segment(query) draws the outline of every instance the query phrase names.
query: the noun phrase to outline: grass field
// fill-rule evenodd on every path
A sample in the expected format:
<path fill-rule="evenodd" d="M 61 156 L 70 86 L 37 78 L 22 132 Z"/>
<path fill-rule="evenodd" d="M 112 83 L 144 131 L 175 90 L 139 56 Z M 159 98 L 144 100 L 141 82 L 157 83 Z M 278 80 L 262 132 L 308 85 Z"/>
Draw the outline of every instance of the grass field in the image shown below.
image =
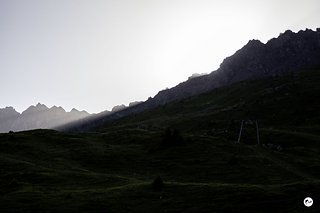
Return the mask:
<path fill-rule="evenodd" d="M 86 133 L 66 133 L 49 130 L 36 130 L 23 132 L 0 134 L 0 212 L 298 212 L 320 212 L 320 100 L 320 70 L 310 70 L 300 74 L 270 79 L 242 82 L 195 97 L 166 105 L 105 124 L 99 128 Z M 240 144 L 236 144 L 241 120 L 258 120 L 261 145 L 256 145 L 255 125 L 246 124 Z M 314 205 L 308 208 L 303 205 L 303 199 L 308 196 L 314 199 Z M 156 190 L 152 184 L 156 177 L 161 177 L 164 185 Z"/>

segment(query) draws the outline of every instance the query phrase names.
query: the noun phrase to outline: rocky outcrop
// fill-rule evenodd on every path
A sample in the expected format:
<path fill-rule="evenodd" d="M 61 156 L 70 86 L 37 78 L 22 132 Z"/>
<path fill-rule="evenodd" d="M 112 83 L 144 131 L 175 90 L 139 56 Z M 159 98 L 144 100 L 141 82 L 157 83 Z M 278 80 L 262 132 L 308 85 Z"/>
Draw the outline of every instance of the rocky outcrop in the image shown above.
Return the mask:
<path fill-rule="evenodd" d="M 188 79 L 188 80 L 202 76 L 207 75 L 206 73 L 193 73 Z"/>
<path fill-rule="evenodd" d="M 126 108 L 126 106 L 122 104 L 123 105 L 117 105 L 112 108 L 111 112 L 115 112 L 120 111 Z"/>
<path fill-rule="evenodd" d="M 140 104 L 144 102 L 141 101 L 133 101 L 135 102 L 130 102 L 128 106 L 128 107 L 132 107 Z"/>

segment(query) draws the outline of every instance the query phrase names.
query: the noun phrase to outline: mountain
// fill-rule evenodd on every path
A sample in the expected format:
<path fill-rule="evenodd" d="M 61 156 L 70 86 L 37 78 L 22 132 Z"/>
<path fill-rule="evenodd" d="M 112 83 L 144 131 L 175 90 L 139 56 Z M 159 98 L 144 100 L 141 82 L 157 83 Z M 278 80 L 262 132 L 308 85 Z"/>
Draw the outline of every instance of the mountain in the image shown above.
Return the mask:
<path fill-rule="evenodd" d="M 281 212 L 320 212 L 320 206 L 316 201 L 320 200 L 320 110 L 320 69 L 300 70 L 294 75 L 286 75 L 239 82 L 195 96 L 156 107 L 107 122 L 84 133 L 68 133 L 49 130 L 38 130 L 0 134 L 0 212 L 131 212 L 135 213 L 148 212 L 217 212 L 258 213 Z M 314 205 L 308 209 L 302 204 L 305 197 L 314 198 Z M 260 146 L 257 142 L 254 120 L 258 120 Z M 242 120 L 246 120 L 239 144 L 237 141 Z M 122 115 L 120 111 L 109 116 Z"/>
<path fill-rule="evenodd" d="M 7 132 L 11 130 L 12 128 L 13 123 L 19 118 L 20 113 L 19 113 L 12 107 L 7 107 L 5 108 L 0 108 L 0 132 Z"/>
<path fill-rule="evenodd" d="M 46 105 L 38 103 L 36 106 L 31 106 L 21 113 L 16 112 L 13 107 L 7 107 L 0 110 L 0 132 L 17 131 L 28 130 L 33 129 L 37 129 L 41 128 L 42 129 L 53 128 L 69 122 L 75 121 L 86 117 L 91 115 L 85 111 L 79 111 L 73 108 L 70 112 L 66 112 L 62 107 L 53 106 L 52 108 L 48 108 Z"/>
<path fill-rule="evenodd" d="M 320 27 L 315 31 L 308 29 L 295 33 L 289 30 L 286 31 L 277 38 L 273 38 L 264 44 L 258 40 L 251 40 L 242 48 L 233 55 L 225 59 L 218 70 L 214 71 L 207 75 L 203 75 L 195 78 L 189 78 L 189 80 L 178 85 L 170 89 L 160 91 L 150 102 L 156 105 L 160 104 L 164 104 L 175 100 L 179 100 L 206 92 L 224 86 L 245 80 L 266 78 L 273 76 L 281 76 L 290 73 L 294 73 L 304 69 L 312 68 L 320 66 Z"/>
<path fill-rule="evenodd" d="M 170 212 L 235 212 L 239 213 L 268 212 L 320 212 L 320 205 L 318 205 L 320 186 L 320 66 L 315 57 L 318 53 L 316 39 L 315 32 L 303 31 L 296 34 L 288 31 L 266 44 L 256 41 L 251 41 L 243 48 L 223 62 L 216 74 L 195 77 L 171 89 L 160 92 L 161 95 L 116 112 L 103 112 L 77 121 L 73 128 L 84 133 L 37 130 L 0 134 L 0 212 Z M 22 115 L 36 114 L 48 111 L 46 106 L 40 104 L 29 108 Z M 17 112 L 9 106 L 0 117 L 17 116 Z M 305 197 L 311 197 L 315 201 L 313 206 L 308 208 L 303 205 Z M 65 114 L 64 110 L 59 107 L 53 107 L 55 115 Z M 299 55 L 301 50 L 306 55 Z M 309 39 L 302 39 L 305 35 Z"/>
<path fill-rule="evenodd" d="M 258 40 L 250 40 L 246 45 L 231 56 L 225 59 L 221 64 L 218 70 L 212 72 L 206 75 L 200 74 L 192 76 L 186 81 L 170 89 L 163 90 L 153 97 L 142 103 L 115 111 L 112 113 L 102 113 L 88 119 L 83 120 L 63 126 L 57 129 L 71 131 L 85 131 L 96 128 L 106 122 L 110 122 L 129 115 L 153 109 L 158 106 L 192 97 L 219 88 L 231 85 L 235 83 L 247 80 L 255 80 L 287 75 L 295 75 L 301 71 L 312 68 L 320 67 L 320 27 L 315 31 L 308 29 L 295 33 L 288 30 L 264 44 Z"/>
<path fill-rule="evenodd" d="M 13 107 L 7 107 L 3 108 L 0 108 L 0 119 L 5 119 L 19 116 L 20 112 L 19 114 Z"/>

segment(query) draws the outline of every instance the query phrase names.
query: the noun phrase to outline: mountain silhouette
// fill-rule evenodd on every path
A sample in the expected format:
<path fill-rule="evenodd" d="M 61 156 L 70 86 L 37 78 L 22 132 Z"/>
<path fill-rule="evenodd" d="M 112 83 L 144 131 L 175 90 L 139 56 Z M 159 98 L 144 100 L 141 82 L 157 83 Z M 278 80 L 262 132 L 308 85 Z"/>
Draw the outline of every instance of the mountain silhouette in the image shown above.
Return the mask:
<path fill-rule="evenodd" d="M 186 81 L 170 89 L 160 91 L 154 98 L 149 100 L 153 105 L 164 104 L 176 100 L 180 100 L 189 97 L 213 90 L 213 89 L 229 85 L 233 83 L 245 80 L 260 79 L 275 76 L 279 76 L 300 71 L 300 70 L 312 68 L 320 66 L 320 27 L 315 32 L 309 29 L 295 33 L 289 30 L 286 31 L 277 38 L 273 38 L 264 44 L 258 40 L 251 40 L 242 48 L 233 55 L 224 59 L 218 70 L 214 71 L 207 75 L 203 75 L 195 78 L 190 78 Z"/>
<path fill-rule="evenodd" d="M 89 117 L 79 122 L 72 123 L 60 127 L 59 130 L 78 131 L 83 131 L 97 127 L 106 122 L 114 120 L 136 113 L 152 109 L 156 107 L 211 91 L 218 88 L 228 86 L 235 83 L 247 80 L 255 80 L 287 75 L 295 75 L 304 70 L 320 67 L 320 27 L 315 31 L 308 29 L 295 33 L 289 30 L 270 40 L 265 44 L 257 40 L 251 40 L 239 50 L 235 52 L 232 56 L 228 57 L 223 61 L 218 69 L 206 75 L 201 74 L 192 76 L 187 80 L 170 89 L 163 90 L 153 97 L 142 103 L 110 113 L 103 112 L 92 117 Z"/>
<path fill-rule="evenodd" d="M 31 106 L 21 113 L 17 112 L 13 107 L 7 107 L 0 110 L 0 132 L 17 131 L 27 130 L 34 129 L 46 129 L 51 128 L 86 117 L 90 115 L 87 111 L 80 111 L 73 109 L 69 112 L 67 112 L 61 107 L 54 106 L 50 108 L 43 104 L 38 103 L 36 106 Z"/>
<path fill-rule="evenodd" d="M 218 70 L 207 75 L 194 75 L 186 81 L 173 88 L 164 91 L 142 103 L 137 102 L 114 108 L 119 110 L 112 112 L 106 111 L 86 117 L 58 129 L 86 132 L 81 134 L 50 130 L 37 130 L 0 134 L 0 204 L 2 212 L 158 212 L 281 212 L 307 212 L 302 200 L 308 195 L 315 200 L 319 200 L 320 182 L 320 110 L 320 95 L 319 36 L 318 32 L 307 30 L 298 33 L 286 32 L 264 44 L 257 40 L 252 40 L 232 56 L 225 59 Z M 42 104 L 30 107 L 20 114 L 11 107 L 0 109 L 0 119 L 14 120 L 27 128 L 29 124 L 44 126 L 48 118 L 51 123 L 57 118 L 83 114 L 76 109 L 66 112 L 61 106 L 49 108 Z M 320 205 L 313 205 L 310 212 L 319 212 Z M 22 120 L 30 120 L 23 124 Z"/>

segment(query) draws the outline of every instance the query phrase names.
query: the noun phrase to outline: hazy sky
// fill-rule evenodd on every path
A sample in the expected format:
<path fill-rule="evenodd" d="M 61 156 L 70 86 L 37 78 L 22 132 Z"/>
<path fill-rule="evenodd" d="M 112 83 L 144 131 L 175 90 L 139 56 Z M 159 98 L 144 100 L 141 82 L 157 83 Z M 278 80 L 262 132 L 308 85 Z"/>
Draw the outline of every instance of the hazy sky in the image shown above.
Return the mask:
<path fill-rule="evenodd" d="M 119 104 L 126 104 L 135 100 L 145 100 L 150 96 L 154 96 L 158 91 L 175 85 L 185 80 L 194 73 L 208 73 L 218 68 L 223 59 L 232 54 L 252 39 L 259 39 L 264 42 L 288 29 L 295 31 L 307 28 L 315 29 L 320 26 L 320 0 L 314 0 L 119 0 L 0 0 L 0 108 L 10 105 L 21 111 L 30 105 L 40 102 L 48 106 L 57 105 L 69 110 L 74 107 L 92 112 L 98 112 Z"/>

